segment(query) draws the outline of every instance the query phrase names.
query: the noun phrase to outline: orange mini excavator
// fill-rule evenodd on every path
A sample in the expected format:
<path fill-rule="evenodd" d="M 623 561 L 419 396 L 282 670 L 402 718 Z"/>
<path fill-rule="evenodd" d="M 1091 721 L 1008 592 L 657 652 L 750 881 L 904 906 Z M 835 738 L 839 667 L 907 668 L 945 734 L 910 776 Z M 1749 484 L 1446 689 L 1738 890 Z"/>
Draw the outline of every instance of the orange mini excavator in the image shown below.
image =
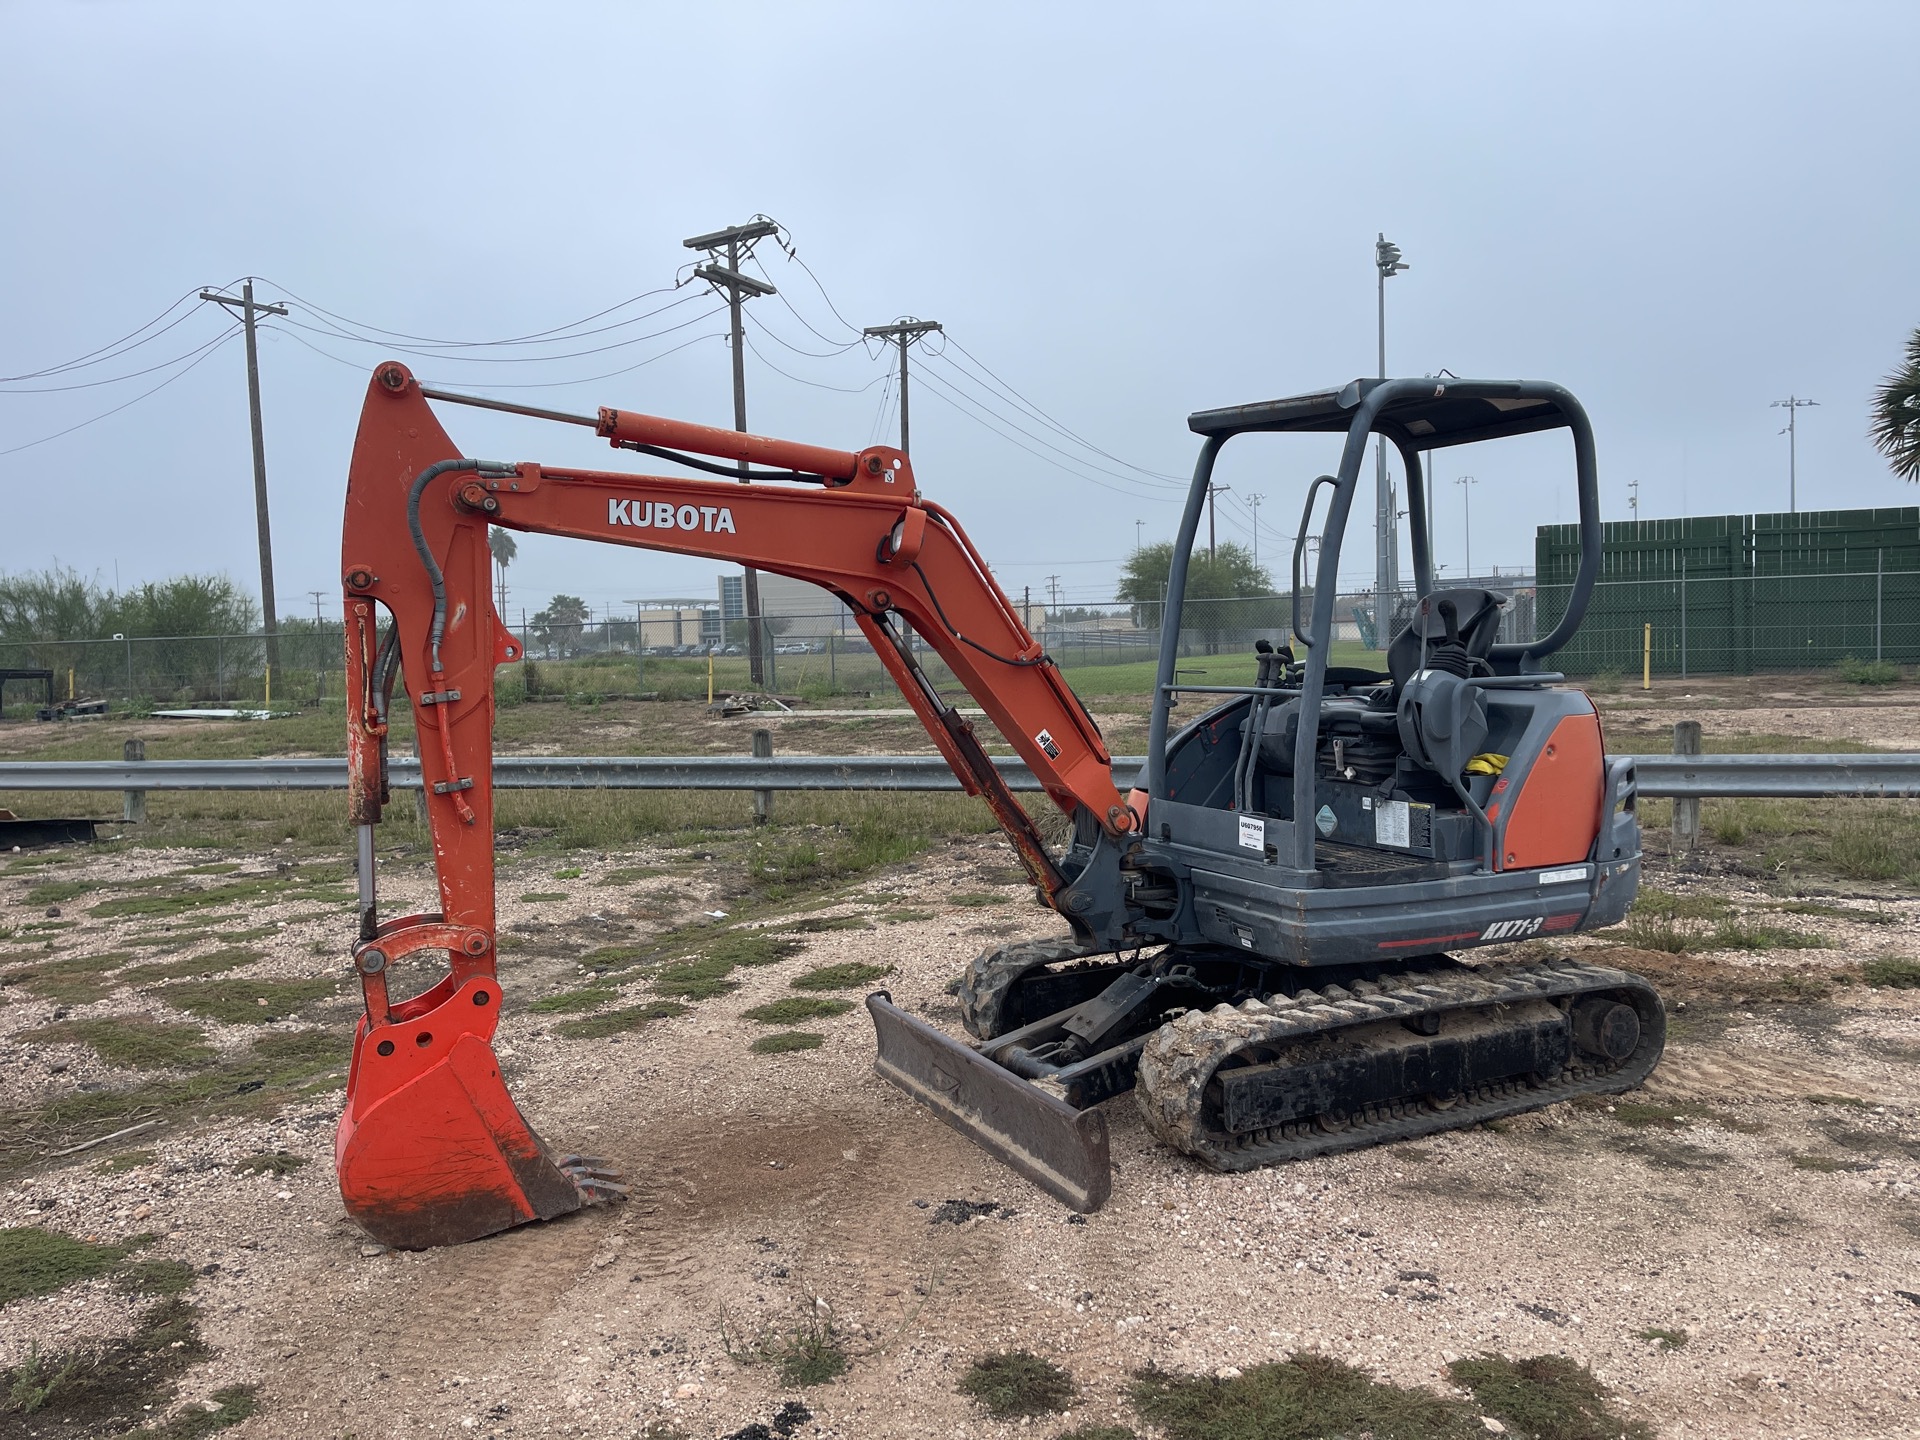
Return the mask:
<path fill-rule="evenodd" d="M 1666 1027 L 1658 995 L 1632 974 L 1566 960 L 1470 968 L 1445 952 L 1615 923 L 1633 900 L 1640 865 L 1632 763 L 1606 760 L 1592 702 L 1539 663 L 1575 633 L 1600 565 L 1593 435 L 1574 397 L 1544 382 L 1386 380 L 1190 417 L 1204 442 L 1175 546 L 1146 766 L 1123 790 L 1097 728 L 950 513 L 920 494 L 905 454 L 885 446 L 845 452 L 610 409 L 582 417 L 430 390 L 393 361 L 373 372 L 352 456 L 343 541 L 351 817 L 357 828 L 360 933 L 352 957 L 365 995 L 335 1154 L 345 1207 L 379 1241 L 410 1248 L 461 1242 L 622 1194 L 606 1161 L 550 1152 L 508 1095 L 491 1042 L 498 1020 L 492 771 L 495 667 L 521 657 L 490 601 L 488 525 L 695 555 L 769 570 L 819 585 L 843 601 L 966 790 L 986 801 L 1068 937 L 989 950 L 972 963 L 959 994 L 968 1044 L 871 995 L 880 1073 L 1041 1187 L 1083 1211 L 1103 1204 L 1110 1186 L 1104 1101 L 1132 1089 L 1153 1132 L 1203 1163 L 1230 1170 L 1410 1137 L 1637 1083 L 1658 1059 Z M 1424 519 L 1422 455 L 1440 447 L 1563 428 L 1572 436 L 1584 550 L 1565 613 L 1548 635 L 1501 643 L 1506 597 L 1476 587 L 1435 588 Z M 1183 686 L 1176 676 L 1186 569 L 1218 452 L 1236 436 L 1293 433 L 1341 439 L 1339 470 L 1309 484 L 1294 550 L 1292 625 L 1259 639 L 1254 684 Z M 1377 672 L 1329 665 L 1339 550 L 1369 436 L 1395 444 L 1407 469 L 1417 593 Z M 440 897 L 438 912 L 379 918 L 372 832 L 388 799 L 387 736 L 392 689 L 402 678 L 412 704 Z M 676 478 L 462 458 L 428 401 L 473 405 L 592 429 L 612 443 L 714 478 Z M 1073 825 L 1066 846 L 1052 851 L 973 731 L 919 664 L 908 631 L 933 649 Z M 440 971 L 436 984 L 399 998 L 388 979 L 409 956 Z M 1317 580 L 1300 577 L 1318 499 L 1325 499 Z M 1170 735 L 1177 698 L 1198 693 L 1212 707 Z"/>

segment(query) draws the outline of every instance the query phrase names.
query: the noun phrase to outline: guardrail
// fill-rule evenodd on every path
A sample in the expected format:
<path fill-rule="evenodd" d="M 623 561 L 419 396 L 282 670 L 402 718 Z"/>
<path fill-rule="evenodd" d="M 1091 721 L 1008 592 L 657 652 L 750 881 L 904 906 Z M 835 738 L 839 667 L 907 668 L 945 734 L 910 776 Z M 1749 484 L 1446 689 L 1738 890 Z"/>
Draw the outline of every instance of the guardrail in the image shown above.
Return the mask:
<path fill-rule="evenodd" d="M 957 791 L 962 787 L 939 755 L 851 756 L 495 757 L 494 784 L 500 789 L 789 790 Z M 1647 798 L 1920 798 L 1920 754 L 1755 754 L 1684 756 L 1624 755 L 1636 763 L 1639 793 Z M 0 761 L 0 791 L 333 790 L 346 789 L 347 769 L 344 758 L 228 760 Z M 1040 784 L 1017 757 L 994 757 L 997 768 L 1014 790 L 1037 791 Z M 419 761 L 396 757 L 389 767 L 395 791 L 419 787 Z M 1114 770 L 1123 789 L 1146 761 L 1142 756 L 1115 757 Z"/>

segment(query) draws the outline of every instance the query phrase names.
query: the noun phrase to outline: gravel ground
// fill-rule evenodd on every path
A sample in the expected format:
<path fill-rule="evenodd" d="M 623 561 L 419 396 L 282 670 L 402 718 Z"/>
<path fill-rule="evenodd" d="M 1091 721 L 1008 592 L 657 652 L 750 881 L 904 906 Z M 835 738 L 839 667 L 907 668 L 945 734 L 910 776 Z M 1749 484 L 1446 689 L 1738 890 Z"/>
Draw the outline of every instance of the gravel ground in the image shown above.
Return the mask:
<path fill-rule="evenodd" d="M 720 880 L 666 851 L 537 866 L 510 861 L 500 881 L 508 1003 L 498 1046 L 520 1105 L 553 1144 L 612 1156 L 636 1185 L 632 1202 L 444 1251 L 410 1254 L 372 1248 L 343 1215 L 329 1161 L 339 1090 L 308 1095 L 277 1115 L 175 1126 L 70 1158 L 0 1191 L 0 1225 L 42 1224 L 105 1240 L 155 1233 L 148 1255 L 191 1263 L 212 1358 L 188 1372 L 182 1405 L 236 1382 L 262 1385 L 263 1411 L 232 1436 L 632 1435 L 651 1423 L 695 1436 L 726 1436 L 800 1398 L 816 1416 L 803 1436 L 1016 1436 L 1131 1418 L 1122 1396 L 1128 1374 L 1145 1364 L 1209 1373 L 1315 1348 L 1400 1382 L 1442 1386 L 1447 1360 L 1482 1350 L 1576 1356 L 1664 1436 L 1914 1436 L 1920 1394 L 1920 992 L 1840 987 L 1829 1000 L 1763 1004 L 1743 992 L 1781 974 L 1835 971 L 1869 953 L 1920 954 L 1920 903 L 1898 898 L 1833 902 L 1864 919 L 1780 913 L 1758 888 L 1693 879 L 1771 925 L 1823 939 L 1830 948 L 1680 957 L 1574 940 L 1655 979 L 1670 997 L 1678 1035 L 1648 1089 L 1617 1107 L 1568 1105 L 1493 1127 L 1240 1176 L 1214 1176 L 1156 1147 L 1127 1099 L 1109 1106 L 1117 1177 L 1112 1204 L 1081 1224 L 871 1076 L 871 1031 L 861 1011 L 805 1025 L 827 1038 L 816 1052 L 754 1056 L 745 1008 L 787 995 L 801 970 L 848 960 L 892 966 L 896 999 L 957 1032 L 945 985 L 982 946 L 1049 931 L 1056 922 L 1024 901 L 998 842 L 966 840 L 869 880 L 811 916 L 868 915 L 874 928 L 822 931 L 780 964 L 734 972 L 740 988 L 636 1035 L 567 1040 L 526 999 L 580 983 L 567 948 L 635 940 L 732 903 Z M 953 1390 L 974 1355 L 1017 1346 L 1057 1359 L 1082 1387 L 1073 1416 L 1038 1428 L 987 1421 Z M 63 1008 L 10 987 L 0 1008 L 0 1105 L 131 1079 L 80 1048 L 13 1039 Z M 0 1309 L 0 1366 L 83 1337 L 126 1333 L 137 1307 L 105 1279 Z M 272 911 L 235 906 L 229 926 L 285 917 L 236 980 L 337 976 L 351 905 L 294 901 Z M 767 1338 L 830 1327 L 850 1351 L 848 1375 L 802 1391 L 745 1357 Z M 164 934 L 160 920 L 88 920 L 57 935 L 56 954 L 103 953 Z M 294 1021 L 206 1027 L 216 1046 L 322 1025 L 345 1039 L 354 998 L 344 993 Z M 204 854 L 129 851 L 48 873 L 133 879 L 184 869 Z M 155 996 L 123 989 L 68 1014 L 172 1014 Z M 382 876 L 390 907 L 426 900 L 431 877 L 418 866 Z M 286 1176 L 235 1174 L 242 1157 L 281 1150 L 312 1162 Z M 20 899 L 36 872 L 4 881 L 7 920 L 33 921 Z M 950 1198 L 998 1208 L 956 1225 L 936 1217 Z M 99 1159 L 136 1145 L 153 1158 L 107 1174 Z M 207 882 L 282 873 L 266 855 Z M 657 864 L 670 873 L 614 884 L 613 870 Z M 1686 1331 L 1683 1349 L 1638 1337 L 1653 1328 Z M 16 934 L 0 965 L 32 958 Z"/>

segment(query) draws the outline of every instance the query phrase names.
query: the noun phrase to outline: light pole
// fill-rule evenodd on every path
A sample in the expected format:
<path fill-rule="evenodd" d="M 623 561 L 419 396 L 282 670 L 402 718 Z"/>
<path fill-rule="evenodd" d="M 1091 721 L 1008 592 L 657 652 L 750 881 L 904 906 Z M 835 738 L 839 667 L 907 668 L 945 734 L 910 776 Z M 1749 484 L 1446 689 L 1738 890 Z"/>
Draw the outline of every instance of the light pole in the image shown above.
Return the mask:
<path fill-rule="evenodd" d="M 1388 595 L 1399 590 L 1398 570 L 1397 530 L 1388 480 L 1384 438 L 1376 438 L 1376 589 L 1384 606 Z M 1378 278 L 1378 312 L 1379 378 L 1386 379 L 1386 355 L 1384 295 L 1385 279 L 1411 268 L 1401 260 L 1401 250 L 1379 233 L 1376 244 L 1375 262 Z"/>
<path fill-rule="evenodd" d="M 1136 527 L 1136 552 L 1142 548 L 1141 536 L 1143 527 L 1145 523 L 1143 519 L 1136 519 L 1135 523 Z"/>
<path fill-rule="evenodd" d="M 1796 427 L 1795 422 L 1797 409 L 1819 405 L 1817 401 L 1790 396 L 1785 400 L 1770 402 L 1769 408 L 1787 408 L 1789 413 L 1788 424 L 1781 433 L 1788 434 L 1790 443 L 1790 513 L 1797 513 L 1797 478 Z"/>
<path fill-rule="evenodd" d="M 1259 493 L 1252 493 L 1246 496 L 1246 503 L 1252 512 L 1253 524 L 1252 530 L 1253 542 L 1253 560 L 1255 568 L 1258 569 L 1258 529 L 1259 523 L 1258 516 L 1260 507 L 1264 500 L 1264 495 Z"/>
<path fill-rule="evenodd" d="M 1478 482 L 1474 476 L 1457 477 L 1455 483 L 1461 487 L 1463 496 L 1463 513 L 1465 532 L 1465 580 L 1471 582 L 1474 575 L 1471 558 L 1470 487 Z"/>

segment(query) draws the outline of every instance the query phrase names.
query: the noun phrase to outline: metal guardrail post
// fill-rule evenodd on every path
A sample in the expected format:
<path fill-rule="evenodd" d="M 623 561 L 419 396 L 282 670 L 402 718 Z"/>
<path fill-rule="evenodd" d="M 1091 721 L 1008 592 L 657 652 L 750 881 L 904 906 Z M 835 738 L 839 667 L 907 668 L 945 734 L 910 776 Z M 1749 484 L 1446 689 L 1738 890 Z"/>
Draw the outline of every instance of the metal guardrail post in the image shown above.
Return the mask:
<path fill-rule="evenodd" d="M 130 823 L 144 823 L 147 818 L 147 795 L 144 789 L 128 789 L 123 792 L 123 820 Z M 130 738 L 125 741 L 123 747 L 123 759 L 130 765 L 146 761 L 144 739 Z"/>
<path fill-rule="evenodd" d="M 753 805 L 754 821 L 755 825 L 764 825 L 770 822 L 773 802 L 773 791 L 769 789 L 756 789 L 753 793 Z M 772 737 L 770 730 L 762 728 L 753 730 L 751 740 L 751 752 L 754 759 L 771 760 L 773 754 Z"/>
<path fill-rule="evenodd" d="M 1697 847 L 1700 833 L 1700 799 L 1691 797 L 1683 797 L 1673 800 L 1672 828 L 1674 849 L 1677 854 L 1690 853 Z M 1702 728 L 1698 721 L 1685 720 L 1674 723 L 1673 754 L 1677 757 L 1697 757 L 1701 754 Z"/>

